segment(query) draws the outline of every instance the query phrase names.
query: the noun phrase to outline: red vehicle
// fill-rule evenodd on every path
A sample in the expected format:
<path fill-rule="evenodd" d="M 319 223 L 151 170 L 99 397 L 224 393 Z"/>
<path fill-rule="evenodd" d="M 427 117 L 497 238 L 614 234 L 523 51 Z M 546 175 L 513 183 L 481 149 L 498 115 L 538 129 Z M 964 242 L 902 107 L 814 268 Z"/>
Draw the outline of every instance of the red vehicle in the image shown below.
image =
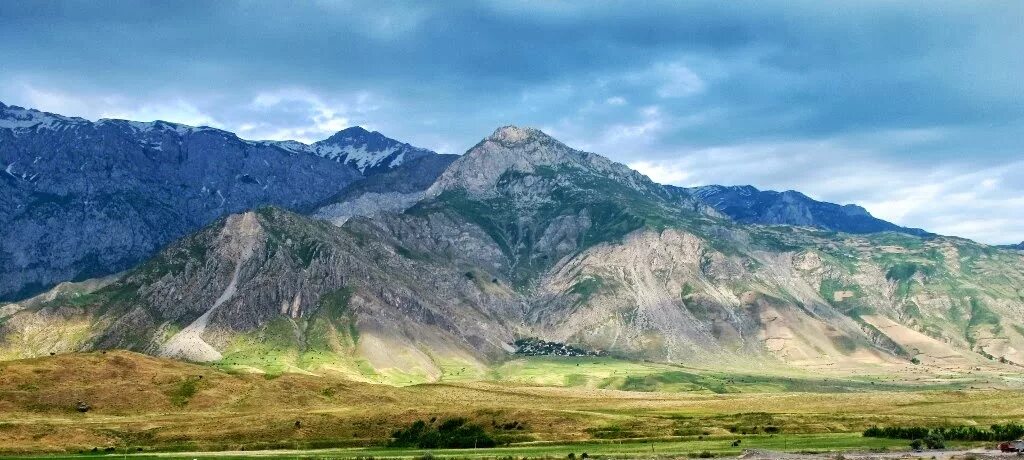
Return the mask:
<path fill-rule="evenodd" d="M 1005 452 L 1024 452 L 1024 440 L 1015 440 L 1017 441 L 1012 441 L 1000 443 L 997 447 L 1000 451 Z"/>

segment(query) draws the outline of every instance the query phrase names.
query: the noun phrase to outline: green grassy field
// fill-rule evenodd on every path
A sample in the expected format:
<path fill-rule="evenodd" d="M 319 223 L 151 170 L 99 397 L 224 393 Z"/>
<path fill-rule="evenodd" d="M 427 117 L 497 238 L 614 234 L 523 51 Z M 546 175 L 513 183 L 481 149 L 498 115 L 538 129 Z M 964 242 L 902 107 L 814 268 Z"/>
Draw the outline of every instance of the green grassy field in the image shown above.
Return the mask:
<path fill-rule="evenodd" d="M 649 456 L 729 456 L 736 455 L 747 449 L 765 450 L 800 453 L 815 453 L 853 451 L 895 452 L 908 450 L 906 441 L 863 437 L 858 433 L 717 437 L 706 439 L 681 439 L 619 440 L 566 443 L 531 443 L 484 449 L 426 449 L 404 448 L 362 448 L 275 450 L 251 452 L 230 451 L 220 452 L 176 452 L 142 453 L 119 450 L 71 455 L 56 455 L 3 457 L 29 459 L 75 459 L 105 457 L 156 458 L 214 458 L 218 459 L 249 458 L 422 458 L 431 456 L 437 458 L 566 458 L 570 453 L 579 458 L 584 452 L 590 457 L 633 458 Z M 972 444 L 959 443 L 949 447 L 966 447 Z M 737 440 L 741 441 L 738 446 L 732 444 Z"/>
<path fill-rule="evenodd" d="M 493 369 L 485 378 L 491 381 L 531 385 L 593 388 L 648 392 L 758 393 L 789 392 L 838 392 L 891 391 L 961 389 L 980 384 L 985 378 L 947 378 L 940 380 L 916 377 L 903 379 L 882 373 L 840 376 L 808 372 L 798 372 L 791 368 L 784 370 L 769 368 L 746 372 L 700 369 L 678 365 L 631 361 L 602 357 L 550 357 L 538 356 L 511 360 Z M 465 379 L 452 379 L 459 382 Z"/>

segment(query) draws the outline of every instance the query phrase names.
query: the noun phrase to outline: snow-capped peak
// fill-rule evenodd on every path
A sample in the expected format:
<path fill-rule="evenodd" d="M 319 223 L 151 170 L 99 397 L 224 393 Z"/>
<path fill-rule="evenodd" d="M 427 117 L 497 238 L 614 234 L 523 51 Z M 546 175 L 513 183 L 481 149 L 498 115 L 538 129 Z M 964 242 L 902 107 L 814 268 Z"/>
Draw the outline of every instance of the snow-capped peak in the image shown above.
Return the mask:
<path fill-rule="evenodd" d="M 411 160 L 433 154 L 430 150 L 420 148 L 389 138 L 378 132 L 369 131 L 357 125 L 338 132 L 324 140 L 309 144 L 291 140 L 281 141 L 266 140 L 253 142 L 253 144 L 276 147 L 294 153 L 309 153 L 349 165 L 365 174 L 371 174 L 377 170 L 391 169 Z"/>
<path fill-rule="evenodd" d="M 348 164 L 366 174 L 372 170 L 384 168 L 388 169 L 396 167 L 406 161 L 432 154 L 433 152 L 391 139 L 375 131 L 370 131 L 358 126 L 354 126 L 338 132 L 327 139 L 315 143 L 310 146 L 313 152 L 323 157 Z"/>

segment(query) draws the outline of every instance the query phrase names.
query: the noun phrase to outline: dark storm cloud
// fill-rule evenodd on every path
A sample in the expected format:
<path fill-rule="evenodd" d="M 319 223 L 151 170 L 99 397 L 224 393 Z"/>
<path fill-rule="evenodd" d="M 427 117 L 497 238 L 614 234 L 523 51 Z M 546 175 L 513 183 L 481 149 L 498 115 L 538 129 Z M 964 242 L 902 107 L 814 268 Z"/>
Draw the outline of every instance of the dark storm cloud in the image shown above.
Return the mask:
<path fill-rule="evenodd" d="M 319 139 L 348 124 L 362 124 L 423 146 L 459 153 L 499 125 L 513 123 L 540 126 L 570 142 L 637 166 L 657 179 L 685 183 L 740 182 L 779 188 L 798 188 L 819 197 L 843 202 L 862 201 L 884 217 L 940 231 L 950 229 L 988 241 L 1024 240 L 1024 220 L 992 224 L 982 209 L 995 209 L 1005 215 L 1024 210 L 1015 201 L 998 199 L 1021 188 L 1009 173 L 1022 152 L 1019 138 L 1024 122 L 1024 4 L 1017 2 L 547 2 L 0 2 L 0 101 L 90 117 L 162 118 L 225 127 L 248 137 Z M 927 200 L 942 200 L 958 190 L 935 191 L 912 203 L 887 197 L 902 192 L 880 188 L 879 172 L 989 190 L 971 206 L 935 210 Z M 975 226 L 962 232 L 948 223 L 950 214 Z M 787 168 L 786 164 L 812 168 L 823 176 Z M 974 174 L 988 186 L 971 182 L 962 174 Z"/>

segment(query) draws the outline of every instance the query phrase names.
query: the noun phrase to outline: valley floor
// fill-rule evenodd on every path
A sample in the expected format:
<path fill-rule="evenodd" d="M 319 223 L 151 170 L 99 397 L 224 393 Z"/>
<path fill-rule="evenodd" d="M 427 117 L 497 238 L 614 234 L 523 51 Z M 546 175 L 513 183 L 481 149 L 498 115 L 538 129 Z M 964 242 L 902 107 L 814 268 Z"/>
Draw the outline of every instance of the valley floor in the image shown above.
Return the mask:
<path fill-rule="evenodd" d="M 0 362 L 0 453 L 62 455 L 155 455 L 159 452 L 188 452 L 187 458 L 198 458 L 216 450 L 221 458 L 261 449 L 260 456 L 295 457 L 422 457 L 424 450 L 382 448 L 394 432 L 415 422 L 462 417 L 491 433 L 505 447 L 431 452 L 434 456 L 565 457 L 570 453 L 609 456 L 739 455 L 745 449 L 788 451 L 907 450 L 908 441 L 862 437 L 860 433 L 869 426 L 986 426 L 1024 420 L 1024 392 L 1012 375 L 976 375 L 947 380 L 913 377 L 902 380 L 861 377 L 754 375 L 662 368 L 644 373 L 638 366 L 656 366 L 579 358 L 542 358 L 518 360 L 499 367 L 493 374 L 498 381 L 458 381 L 400 387 L 354 382 L 335 377 L 300 374 L 265 375 L 228 373 L 214 366 L 197 365 L 125 352 L 113 351 Z M 577 377 L 557 377 L 561 367 Z"/>
<path fill-rule="evenodd" d="M 12 460 L 46 460 L 102 458 L 163 459 L 288 459 L 318 458 L 357 459 L 390 458 L 433 459 L 470 459 L 479 458 L 508 459 L 566 459 L 570 453 L 577 456 L 587 453 L 588 458 L 734 458 L 742 460 L 814 460 L 818 459 L 871 460 L 895 459 L 910 460 L 952 460 L 1013 459 L 1021 457 L 1015 453 L 1003 453 L 990 448 L 965 446 L 939 450 L 917 451 L 882 446 L 866 450 L 861 441 L 855 441 L 853 437 L 793 436 L 786 441 L 764 442 L 748 439 L 754 448 L 738 449 L 726 443 L 712 441 L 698 442 L 618 442 L 555 444 L 515 446 L 487 449 L 438 449 L 434 450 L 371 448 L 241 451 L 134 453 L 123 452 L 13 456 L 3 457 Z M 781 450 L 764 450 L 775 447 Z"/>

